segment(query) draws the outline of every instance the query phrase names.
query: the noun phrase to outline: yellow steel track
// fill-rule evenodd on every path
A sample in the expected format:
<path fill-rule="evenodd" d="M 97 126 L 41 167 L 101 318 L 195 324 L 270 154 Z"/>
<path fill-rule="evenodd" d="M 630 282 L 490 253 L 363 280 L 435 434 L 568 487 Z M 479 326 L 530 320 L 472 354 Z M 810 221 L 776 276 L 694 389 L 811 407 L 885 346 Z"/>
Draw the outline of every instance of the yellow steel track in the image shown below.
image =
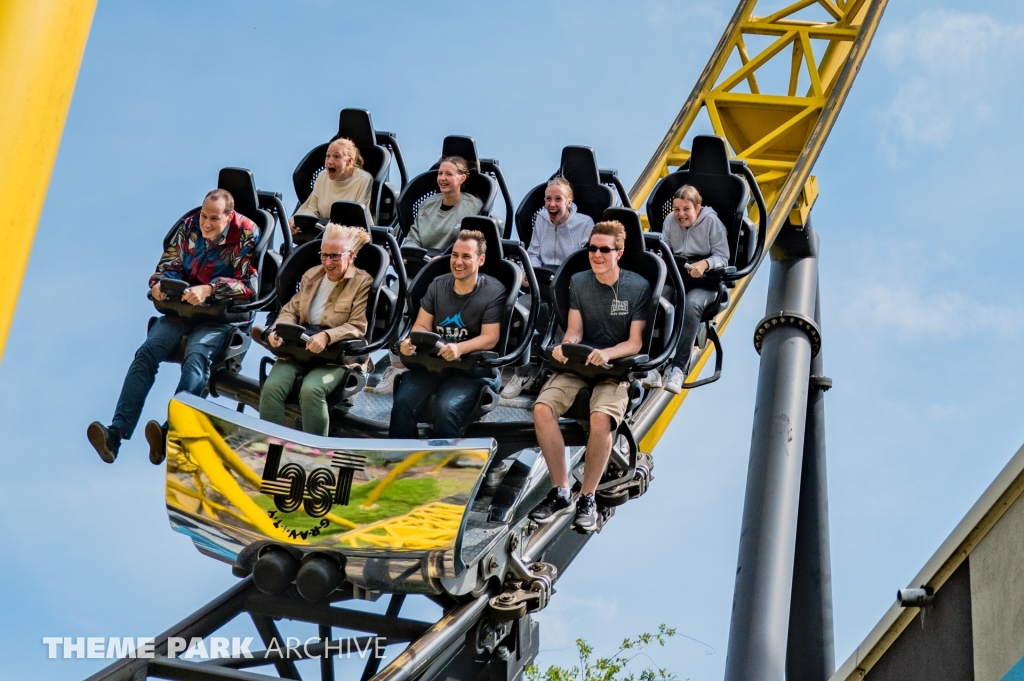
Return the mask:
<path fill-rule="evenodd" d="M 4 348 L 43 204 L 97 0 L 0 0 L 0 83 L 3 87 L 0 105 L 0 218 L 0 238 L 5 246 L 0 251 L 0 359 Z"/>
<path fill-rule="evenodd" d="M 802 0 L 773 11 L 765 0 L 744 0 L 738 7 L 711 58 L 673 124 L 631 190 L 631 204 L 643 214 L 645 202 L 658 181 L 690 158 L 684 143 L 695 133 L 711 133 L 726 138 L 732 158 L 744 160 L 755 174 L 769 210 L 766 252 L 788 217 L 795 226 L 803 224 L 817 196 L 817 181 L 810 173 L 863 60 L 882 15 L 887 0 Z M 640 442 L 642 451 L 652 452 L 689 391 L 684 391 L 668 405 Z M 754 274 L 736 283 L 729 308 L 717 320 L 720 332 L 725 329 Z M 691 378 L 699 374 L 710 355 L 710 345 L 692 372 Z M 765 44 L 756 53 L 747 47 L 755 41 Z"/>

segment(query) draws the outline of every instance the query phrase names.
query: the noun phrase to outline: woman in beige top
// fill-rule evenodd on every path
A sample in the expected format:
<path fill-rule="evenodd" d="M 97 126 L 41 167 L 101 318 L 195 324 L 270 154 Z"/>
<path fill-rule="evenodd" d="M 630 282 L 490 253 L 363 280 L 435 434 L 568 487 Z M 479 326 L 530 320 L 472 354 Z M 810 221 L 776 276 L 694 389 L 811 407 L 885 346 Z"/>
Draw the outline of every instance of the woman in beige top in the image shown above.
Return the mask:
<path fill-rule="evenodd" d="M 358 149 L 352 141 L 346 138 L 339 138 L 330 143 L 327 150 L 324 170 L 316 178 L 312 192 L 295 214 L 312 215 L 319 219 L 329 218 L 332 205 L 338 201 L 353 201 L 363 204 L 369 213 L 373 179 L 371 175 L 363 169 L 363 160 Z M 290 224 L 293 233 L 299 232 L 291 219 Z"/>
<path fill-rule="evenodd" d="M 318 355 L 329 345 L 343 340 L 364 338 L 367 330 L 367 304 L 373 277 L 352 264 L 360 248 L 371 240 L 369 234 L 359 227 L 344 227 L 330 222 L 325 230 L 320 252 L 321 264 L 308 270 L 302 277 L 299 290 L 281 310 L 276 322 L 319 327 L 323 330 L 312 335 L 305 349 Z M 302 380 L 299 399 L 302 416 L 302 427 L 305 432 L 324 436 L 328 435 L 329 419 L 327 397 L 339 384 L 349 367 L 325 364 L 311 367 L 290 359 L 278 358 L 261 390 L 260 417 L 274 423 L 285 425 L 285 402 L 296 380 Z M 283 342 L 271 328 L 265 335 L 266 343 L 279 348 Z"/>

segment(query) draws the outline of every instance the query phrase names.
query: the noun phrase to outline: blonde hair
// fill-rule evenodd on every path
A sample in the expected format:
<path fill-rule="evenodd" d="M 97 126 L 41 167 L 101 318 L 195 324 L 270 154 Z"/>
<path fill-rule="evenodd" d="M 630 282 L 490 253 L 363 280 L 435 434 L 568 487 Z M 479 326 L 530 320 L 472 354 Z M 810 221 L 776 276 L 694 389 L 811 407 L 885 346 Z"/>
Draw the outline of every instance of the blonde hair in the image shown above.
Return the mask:
<path fill-rule="evenodd" d="M 547 182 L 547 188 L 554 186 L 559 186 L 563 188 L 566 194 L 566 198 L 571 202 L 573 200 L 574 196 L 573 190 L 570 182 L 560 175 Z"/>
<path fill-rule="evenodd" d="M 370 234 L 364 229 L 360 227 L 344 226 L 334 223 L 328 223 L 324 231 L 322 238 L 323 241 L 334 240 L 338 240 L 345 244 L 345 250 L 353 252 L 353 259 L 360 249 L 371 241 Z"/>
<path fill-rule="evenodd" d="M 360 152 L 354 143 L 349 138 L 339 138 L 332 141 L 328 146 L 328 150 L 333 146 L 337 145 L 341 147 L 347 157 L 353 159 L 354 166 L 358 168 L 363 168 L 364 162 Z"/>
<path fill-rule="evenodd" d="M 614 237 L 617 250 L 623 250 L 626 236 L 625 228 L 621 222 L 613 220 L 599 222 L 594 225 L 591 235 L 608 235 Z"/>
<path fill-rule="evenodd" d="M 452 156 L 443 157 L 440 161 L 438 165 L 445 163 L 449 163 L 455 166 L 458 174 L 468 176 L 469 172 L 469 164 L 463 157 L 454 155 Z"/>

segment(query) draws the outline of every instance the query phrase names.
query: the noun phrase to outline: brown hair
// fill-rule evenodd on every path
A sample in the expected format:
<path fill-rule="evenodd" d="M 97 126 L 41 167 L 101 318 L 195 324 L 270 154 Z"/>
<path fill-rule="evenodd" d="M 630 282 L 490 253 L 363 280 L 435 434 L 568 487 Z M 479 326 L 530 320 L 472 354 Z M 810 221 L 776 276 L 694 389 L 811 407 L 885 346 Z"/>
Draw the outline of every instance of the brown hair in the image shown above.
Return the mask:
<path fill-rule="evenodd" d="M 547 183 L 547 188 L 554 186 L 561 186 L 565 191 L 566 197 L 570 202 L 574 199 L 574 195 L 572 187 L 568 180 L 561 176 L 557 176 Z"/>
<path fill-rule="evenodd" d="M 616 250 L 623 250 L 626 236 L 625 229 L 622 223 L 617 220 L 599 222 L 595 224 L 591 235 L 607 235 L 615 237 Z"/>
<path fill-rule="evenodd" d="M 486 237 L 481 231 L 462 229 L 458 235 L 457 240 L 466 241 L 476 241 L 477 245 L 478 255 L 484 255 L 486 252 Z"/>
<path fill-rule="evenodd" d="M 673 195 L 673 200 L 678 199 L 690 202 L 696 207 L 702 207 L 702 197 L 696 188 L 690 185 L 682 185 Z"/>
<path fill-rule="evenodd" d="M 341 240 L 345 245 L 345 249 L 352 252 L 354 258 L 360 249 L 371 241 L 371 237 L 367 231 L 360 227 L 348 226 L 344 226 L 334 223 L 328 223 L 324 231 L 322 239 L 325 241 L 330 240 Z"/>
<path fill-rule="evenodd" d="M 349 138 L 337 138 L 328 145 L 328 151 L 331 146 L 338 145 L 344 150 L 345 155 L 349 158 L 353 159 L 354 166 L 358 168 L 363 168 L 364 161 L 356 145 Z"/>
<path fill-rule="evenodd" d="M 449 163 L 455 166 L 459 174 L 464 175 L 469 175 L 469 164 L 463 157 L 454 155 L 452 156 L 443 157 L 439 162 L 438 167 L 444 163 Z"/>
<path fill-rule="evenodd" d="M 234 209 L 234 199 L 230 192 L 226 190 L 218 188 L 208 192 L 204 200 L 222 201 L 224 204 L 224 214 L 231 213 Z"/>

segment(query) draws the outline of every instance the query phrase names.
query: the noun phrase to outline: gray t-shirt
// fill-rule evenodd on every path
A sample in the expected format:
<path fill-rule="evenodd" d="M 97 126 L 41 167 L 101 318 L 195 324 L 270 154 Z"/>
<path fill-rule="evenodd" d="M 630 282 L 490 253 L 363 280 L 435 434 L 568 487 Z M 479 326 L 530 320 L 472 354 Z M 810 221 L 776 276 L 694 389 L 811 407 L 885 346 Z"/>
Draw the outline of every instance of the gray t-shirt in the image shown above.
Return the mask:
<path fill-rule="evenodd" d="M 429 286 L 420 303 L 422 309 L 433 315 L 434 332 L 438 334 L 443 342 L 457 342 L 480 336 L 482 324 L 500 323 L 503 315 L 507 293 L 505 287 L 493 277 L 483 274 L 478 275 L 478 281 L 473 291 L 465 295 L 460 295 L 455 292 L 454 285 L 455 279 L 453 274 L 449 273 L 434 280 Z"/>
<path fill-rule="evenodd" d="M 582 344 L 599 349 L 607 349 L 629 339 L 630 326 L 633 321 L 647 321 L 652 295 L 650 285 L 643 277 L 629 270 L 621 269 L 618 281 L 613 287 L 598 282 L 592 269 L 574 274 L 570 281 L 570 308 L 580 312 L 583 323 L 583 335 Z"/>

